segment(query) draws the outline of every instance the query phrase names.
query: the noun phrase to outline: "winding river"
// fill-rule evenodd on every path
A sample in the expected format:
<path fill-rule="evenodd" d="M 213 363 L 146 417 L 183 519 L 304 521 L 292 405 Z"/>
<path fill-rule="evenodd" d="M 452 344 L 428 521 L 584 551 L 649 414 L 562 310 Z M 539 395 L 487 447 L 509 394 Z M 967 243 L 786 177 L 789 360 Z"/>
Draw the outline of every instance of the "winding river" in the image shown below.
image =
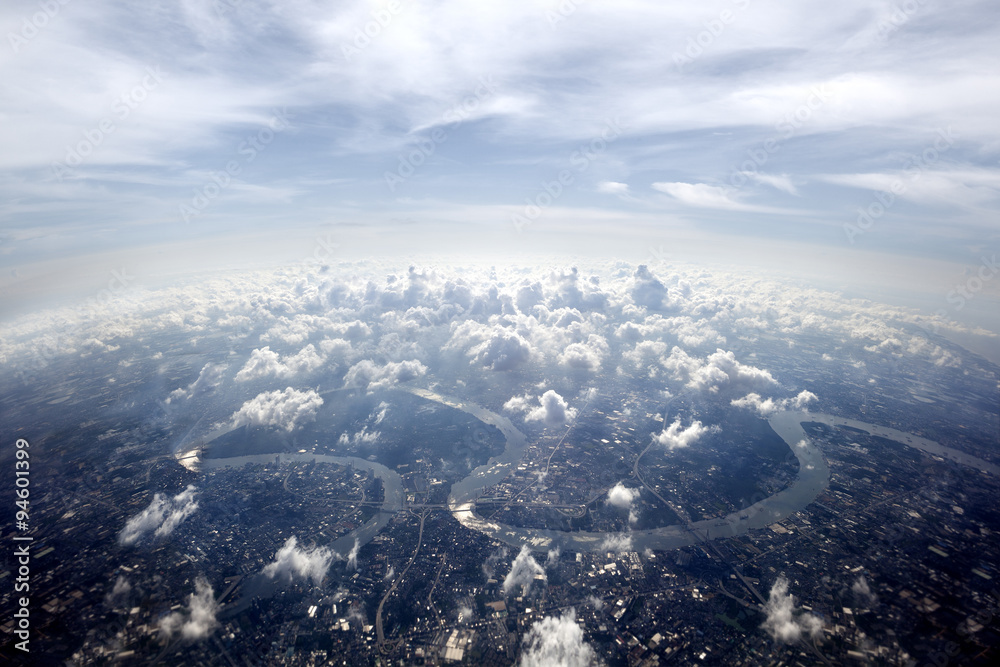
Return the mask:
<path fill-rule="evenodd" d="M 811 412 L 781 411 L 768 419 L 770 426 L 784 441 L 798 460 L 799 472 L 794 482 L 782 491 L 724 517 L 631 532 L 627 534 L 524 528 L 488 521 L 475 513 L 475 502 L 485 488 L 501 482 L 522 459 L 527 445 L 527 438 L 505 417 L 467 401 L 442 395 L 427 389 L 405 388 L 408 392 L 422 398 L 466 413 L 502 432 L 506 441 L 504 452 L 471 471 L 469 475 L 452 486 L 448 501 L 449 510 L 461 524 L 516 548 L 526 545 L 539 552 L 557 548 L 571 551 L 672 550 L 707 540 L 736 536 L 780 521 L 811 504 L 829 486 L 830 470 L 819 448 L 811 442 L 802 426 L 803 422 L 818 422 L 833 426 L 848 426 L 993 475 L 1000 475 L 998 466 L 978 458 L 911 434 L 850 419 Z M 356 540 L 362 545 L 374 538 L 390 521 L 392 514 L 405 508 L 402 481 L 398 473 L 381 464 L 361 458 L 303 453 L 295 454 L 284 453 L 201 460 L 192 462 L 206 470 L 274 461 L 276 455 L 281 461 L 326 462 L 369 470 L 383 482 L 385 493 L 382 511 L 362 526 L 335 541 L 331 547 L 340 553 L 348 553 Z M 192 463 L 189 452 L 183 456 L 186 466 Z"/>

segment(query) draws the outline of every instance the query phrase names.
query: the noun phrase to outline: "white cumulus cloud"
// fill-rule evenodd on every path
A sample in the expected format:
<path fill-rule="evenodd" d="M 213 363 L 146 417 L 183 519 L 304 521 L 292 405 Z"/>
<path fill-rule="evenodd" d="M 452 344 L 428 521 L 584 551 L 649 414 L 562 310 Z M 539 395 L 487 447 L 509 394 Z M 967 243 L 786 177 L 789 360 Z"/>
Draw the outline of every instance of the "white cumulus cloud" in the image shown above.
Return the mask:
<path fill-rule="evenodd" d="M 789 581 L 783 576 L 779 576 L 770 590 L 768 601 L 765 606 L 766 619 L 762 626 L 774 639 L 786 643 L 794 643 L 804 636 L 812 638 L 819 634 L 822 630 L 822 621 L 817 617 L 796 607 L 794 596 L 788 593 Z"/>
<path fill-rule="evenodd" d="M 504 404 L 504 409 L 513 412 L 526 411 L 525 421 L 541 421 L 547 426 L 558 426 L 574 420 L 578 412 L 575 408 L 571 408 L 562 396 L 553 390 L 547 390 L 538 400 L 538 406 L 533 405 L 533 400 L 528 396 L 514 396 Z"/>
<path fill-rule="evenodd" d="M 326 359 L 317 352 L 314 345 L 310 343 L 294 355 L 282 359 L 280 355 L 272 350 L 267 346 L 252 351 L 249 359 L 240 371 L 236 374 L 235 379 L 241 382 L 272 376 L 282 379 L 290 378 L 300 374 L 305 374 L 316 370 L 324 364 Z"/>
<path fill-rule="evenodd" d="M 198 578 L 195 583 L 195 592 L 190 595 L 187 607 L 164 616 L 159 623 L 159 629 L 162 636 L 169 639 L 178 634 L 186 641 L 195 641 L 204 639 L 210 635 L 218 625 L 216 617 L 219 607 L 215 599 L 212 587 L 204 578 Z"/>
<path fill-rule="evenodd" d="M 531 551 L 527 546 L 523 546 L 511 565 L 511 569 L 504 580 L 502 586 L 505 595 L 520 587 L 525 595 L 529 593 L 536 576 L 546 579 L 545 569 L 535 560 Z"/>
<path fill-rule="evenodd" d="M 128 546 L 135 543 L 149 535 L 159 538 L 169 536 L 175 528 L 198 509 L 198 503 L 195 499 L 197 488 L 189 484 L 185 490 L 171 498 L 158 493 L 155 494 L 149 506 L 139 514 L 129 519 L 120 534 L 118 540 L 120 544 Z"/>
<path fill-rule="evenodd" d="M 780 399 L 768 398 L 764 399 L 757 393 L 753 392 L 740 399 L 731 400 L 731 406 L 755 410 L 761 417 L 767 417 L 779 411 L 792 408 L 801 410 L 813 401 L 818 400 L 816 395 L 804 389 L 793 398 Z"/>
<path fill-rule="evenodd" d="M 590 645 L 585 642 L 583 630 L 577 623 L 574 609 L 570 609 L 559 617 L 546 617 L 532 625 L 524 639 L 524 647 L 519 664 L 520 667 L 588 667 L 600 664 L 597 654 Z"/>
<path fill-rule="evenodd" d="M 719 431 L 718 426 L 706 427 L 699 421 L 694 421 L 685 428 L 681 428 L 681 421 L 678 417 L 671 425 L 658 434 L 654 435 L 656 442 L 670 450 L 687 447 L 700 439 L 703 435 Z"/>
<path fill-rule="evenodd" d="M 185 388 L 179 388 L 170 393 L 166 401 L 168 403 L 175 401 L 192 398 L 192 397 L 209 393 L 215 389 L 223 380 L 223 375 L 228 366 L 221 364 L 215 364 L 209 363 L 202 368 L 197 379 Z"/>
<path fill-rule="evenodd" d="M 284 390 L 276 390 L 262 393 L 245 403 L 232 416 L 232 425 L 237 426 L 246 424 L 256 426 L 276 426 L 290 432 L 308 422 L 315 420 L 317 412 L 323 404 L 323 398 L 313 389 L 301 391 L 288 387 Z"/>
<path fill-rule="evenodd" d="M 382 366 L 369 359 L 365 359 L 353 365 L 345 375 L 345 387 L 351 387 L 369 391 L 374 391 L 391 388 L 399 383 L 413 380 L 426 374 L 428 368 L 418 360 L 408 360 L 397 362 L 390 362 Z"/>
<path fill-rule="evenodd" d="M 602 543 L 600 549 L 605 552 L 616 553 L 624 553 L 632 550 L 632 537 L 630 533 L 608 533 Z"/>
<path fill-rule="evenodd" d="M 322 584 L 331 563 L 334 559 L 336 554 L 328 548 L 315 546 L 310 548 L 303 548 L 298 545 L 298 539 L 292 535 L 277 552 L 274 561 L 263 568 L 262 574 L 272 579 L 282 579 L 290 582 L 296 580 L 310 580 L 317 586 Z"/>

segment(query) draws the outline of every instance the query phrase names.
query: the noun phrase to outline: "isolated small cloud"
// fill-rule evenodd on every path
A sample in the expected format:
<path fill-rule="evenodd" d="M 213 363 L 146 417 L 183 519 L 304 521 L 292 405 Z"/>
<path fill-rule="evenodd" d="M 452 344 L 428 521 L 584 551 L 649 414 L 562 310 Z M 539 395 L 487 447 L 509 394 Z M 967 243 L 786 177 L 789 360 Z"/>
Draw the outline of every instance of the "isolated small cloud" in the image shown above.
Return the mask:
<path fill-rule="evenodd" d="M 874 606 L 877 602 L 877 597 L 870 587 L 864 575 L 860 575 L 856 581 L 852 584 L 852 591 L 860 604 L 867 606 Z"/>
<path fill-rule="evenodd" d="M 776 174 L 767 174 L 755 171 L 745 171 L 741 174 L 756 182 L 767 185 L 784 192 L 797 196 L 798 192 L 790 177 L 786 174 L 774 175 Z"/>
<path fill-rule="evenodd" d="M 505 595 L 509 595 L 511 591 L 517 588 L 521 588 L 524 595 L 528 595 L 536 576 L 546 580 L 545 569 L 535 560 L 531 551 L 527 546 L 523 546 L 511 565 L 511 569 L 504 580 L 502 586 Z"/>
<path fill-rule="evenodd" d="M 347 568 L 350 570 L 357 570 L 358 566 L 358 555 L 360 548 L 360 544 L 358 539 L 355 539 L 354 544 L 347 557 Z"/>
<path fill-rule="evenodd" d="M 105 596 L 105 604 L 110 607 L 115 607 L 125 602 L 131 592 L 132 588 L 131 584 L 124 575 L 119 575 L 114 584 L 111 591 Z"/>
<path fill-rule="evenodd" d="M 745 203 L 738 200 L 734 197 L 738 191 L 722 186 L 716 186 L 703 183 L 668 182 L 658 182 L 652 184 L 653 189 L 667 194 L 682 203 L 694 207 L 748 212 L 769 213 L 780 213 L 782 209 Z"/>
<path fill-rule="evenodd" d="M 195 592 L 190 595 L 187 607 L 169 614 L 161 619 L 158 625 L 162 636 L 169 639 L 179 634 L 184 641 L 195 641 L 207 638 L 215 629 L 219 625 L 216 616 L 219 608 L 214 597 L 214 593 L 210 584 L 203 578 L 199 577 L 195 583 Z"/>
<path fill-rule="evenodd" d="M 197 379 L 185 388 L 179 388 L 170 393 L 165 402 L 170 403 L 191 398 L 195 396 L 203 395 L 214 391 L 223 380 L 223 376 L 228 367 L 223 364 L 215 364 L 209 363 L 202 368 Z"/>
<path fill-rule="evenodd" d="M 731 400 L 731 406 L 753 410 L 763 417 L 768 417 L 780 411 L 792 408 L 802 410 L 810 403 L 819 399 L 811 392 L 804 390 L 794 397 L 785 399 L 763 398 L 758 394 L 753 392 L 742 398 Z"/>
<path fill-rule="evenodd" d="M 794 643 L 804 636 L 811 638 L 817 636 L 822 630 L 822 621 L 817 617 L 796 607 L 794 596 L 788 593 L 789 581 L 783 576 L 779 576 L 770 590 L 769 597 L 764 610 L 767 617 L 762 626 L 774 639 L 786 643 Z"/>
<path fill-rule="evenodd" d="M 290 536 L 276 554 L 274 561 L 263 568 L 262 574 L 272 579 L 280 579 L 290 582 L 297 580 L 311 580 L 313 584 L 318 586 L 322 584 L 331 563 L 334 559 L 335 553 L 328 548 L 315 546 L 310 548 L 299 547 L 297 537 Z"/>
<path fill-rule="evenodd" d="M 640 495 L 640 490 L 627 487 L 621 481 L 609 490 L 607 496 L 607 503 L 628 513 L 630 525 L 636 523 L 638 519 L 638 515 L 635 511 L 634 504 Z"/>
<path fill-rule="evenodd" d="M 548 551 L 545 567 L 548 568 L 557 565 L 561 554 L 561 550 L 558 546 Z"/>
<path fill-rule="evenodd" d="M 652 183 L 652 189 L 668 194 L 681 202 L 692 206 L 733 210 L 742 210 L 745 206 L 730 199 L 730 191 L 727 187 L 714 186 L 702 183 L 666 182 Z"/>
<path fill-rule="evenodd" d="M 626 183 L 610 181 L 604 181 L 597 184 L 597 191 L 601 193 L 617 195 L 623 196 L 629 194 L 629 187 Z"/>
<path fill-rule="evenodd" d="M 533 624 L 524 638 L 524 646 L 519 665 L 523 667 L 589 667 L 600 664 L 597 654 L 591 646 L 585 642 L 583 630 L 577 623 L 574 609 L 570 609 L 560 617 L 546 617 Z"/>
<path fill-rule="evenodd" d="M 504 404 L 504 410 L 512 412 L 526 412 L 525 421 L 541 421 L 547 426 L 558 426 L 572 421 L 577 415 L 577 410 L 570 407 L 563 397 L 553 390 L 547 390 L 538 400 L 538 405 L 534 405 L 534 400 L 528 395 L 513 397 Z"/>
<path fill-rule="evenodd" d="M 245 403 L 231 416 L 233 426 L 249 425 L 258 426 L 276 426 L 290 432 L 307 423 L 315 420 L 317 412 L 323 404 L 323 398 L 313 389 L 301 391 L 288 387 L 284 390 L 276 390 L 262 393 Z"/>
<path fill-rule="evenodd" d="M 530 411 L 526 417 L 527 421 L 542 421 L 548 426 L 554 426 L 561 425 L 573 420 L 577 414 L 576 409 L 570 407 L 563 397 L 553 390 L 547 390 L 540 399 L 540 406 Z"/>
<path fill-rule="evenodd" d="M 182 522 L 196 511 L 199 505 L 195 499 L 197 488 L 190 484 L 186 489 L 172 498 L 156 493 L 148 507 L 137 515 L 129 519 L 119 535 L 119 543 L 126 546 L 131 545 L 150 535 L 156 538 L 162 538 L 170 535 Z"/>
<path fill-rule="evenodd" d="M 632 551 L 632 537 L 630 533 L 608 533 L 600 546 L 601 551 L 612 553 L 622 553 Z"/>
<path fill-rule="evenodd" d="M 680 418 L 676 418 L 672 424 L 654 437 L 656 442 L 671 451 L 689 446 L 706 434 L 716 432 L 720 429 L 716 426 L 707 427 L 697 420 L 692 422 L 689 426 L 682 428 Z"/>

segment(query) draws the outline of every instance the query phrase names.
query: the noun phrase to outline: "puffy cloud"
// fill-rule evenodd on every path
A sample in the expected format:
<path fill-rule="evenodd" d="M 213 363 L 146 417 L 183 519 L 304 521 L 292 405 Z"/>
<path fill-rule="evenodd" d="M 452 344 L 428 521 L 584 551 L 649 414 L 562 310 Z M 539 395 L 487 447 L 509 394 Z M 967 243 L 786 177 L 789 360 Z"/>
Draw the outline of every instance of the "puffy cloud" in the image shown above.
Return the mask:
<path fill-rule="evenodd" d="M 232 425 L 237 426 L 246 424 L 257 426 L 276 426 L 290 432 L 308 422 L 315 420 L 317 412 L 324 402 L 322 397 L 313 389 L 301 391 L 288 387 L 284 390 L 276 390 L 262 393 L 245 403 L 232 416 Z"/>
<path fill-rule="evenodd" d="M 620 195 L 626 195 L 629 191 L 629 186 L 625 183 L 610 181 L 603 181 L 597 184 L 597 191 L 601 193 Z"/>
<path fill-rule="evenodd" d="M 535 577 L 546 579 L 545 569 L 535 560 L 530 549 L 523 545 L 520 551 L 511 564 L 511 568 L 504 580 L 502 586 L 505 595 L 510 594 L 511 590 L 521 587 L 525 596 L 530 592 Z"/>
<path fill-rule="evenodd" d="M 526 411 L 525 421 L 542 421 L 547 426 L 556 426 L 564 424 L 576 418 L 577 410 L 570 407 L 563 397 L 553 390 L 547 390 L 539 399 L 539 405 L 532 407 L 532 399 L 528 396 L 514 396 L 504 404 L 504 409 L 511 412 Z"/>
<path fill-rule="evenodd" d="M 337 323 L 333 324 L 329 327 L 332 332 L 341 337 L 353 341 L 358 341 L 363 339 L 372 335 L 372 330 L 369 325 L 359 320 L 355 320 L 347 323 Z"/>
<path fill-rule="evenodd" d="M 398 362 L 390 362 L 381 367 L 370 359 L 365 359 L 353 365 L 345 375 L 345 387 L 351 387 L 369 391 L 375 391 L 392 388 L 399 383 L 413 380 L 426 374 L 428 368 L 418 360 L 409 360 Z"/>
<path fill-rule="evenodd" d="M 822 622 L 819 618 L 796 607 L 794 596 L 788 593 L 789 582 L 782 574 L 775 582 L 770 591 L 768 600 L 764 609 L 767 618 L 761 626 L 775 639 L 787 643 L 793 643 L 797 641 L 804 635 L 812 638 L 819 634 L 823 627 Z"/>
<path fill-rule="evenodd" d="M 781 410 L 792 408 L 801 410 L 813 401 L 818 400 L 816 395 L 804 389 L 799 394 L 792 398 L 783 399 L 763 398 L 758 393 L 751 393 L 740 399 L 731 400 L 731 405 L 735 407 L 751 409 L 756 411 L 761 417 L 767 417 Z"/>
<path fill-rule="evenodd" d="M 158 624 L 162 636 L 169 639 L 178 634 L 186 641 L 195 641 L 207 638 L 215 629 L 219 625 L 216 617 L 219 607 L 215 599 L 212 587 L 205 579 L 199 577 L 195 583 L 195 592 L 190 595 L 187 608 L 173 612 L 163 617 Z"/>
<path fill-rule="evenodd" d="M 224 364 L 215 364 L 209 363 L 202 368 L 197 379 L 185 388 L 179 388 L 170 393 L 166 401 L 168 403 L 175 401 L 192 398 L 192 397 L 209 393 L 215 389 L 223 380 L 223 375 L 228 366 Z"/>
<path fill-rule="evenodd" d="M 615 553 L 624 553 L 632 550 L 632 537 L 630 533 L 608 533 L 600 546 L 601 551 Z"/>
<path fill-rule="evenodd" d="M 633 285 L 630 293 L 633 301 L 636 305 L 645 307 L 652 310 L 662 309 L 669 304 L 668 289 L 645 265 L 639 265 L 633 276 Z"/>
<path fill-rule="evenodd" d="M 735 391 L 769 387 L 778 384 L 768 371 L 740 363 L 735 357 L 733 352 L 720 349 L 706 358 L 704 362 L 689 355 L 678 347 L 674 347 L 669 357 L 663 361 L 663 365 L 673 373 L 675 379 L 686 382 L 687 387 L 698 390 L 707 390 L 714 393 L 723 388 Z"/>
<path fill-rule="evenodd" d="M 313 344 L 309 344 L 293 356 L 287 357 L 283 362 L 279 355 L 268 347 L 253 350 L 248 360 L 242 369 L 236 374 L 235 379 L 242 382 L 270 376 L 285 379 L 317 370 L 325 363 L 326 359 L 317 352 Z"/>
<path fill-rule="evenodd" d="M 853 584 L 851 590 L 860 604 L 867 606 L 874 606 L 877 602 L 877 597 L 870 587 L 864 575 L 859 575 L 858 579 Z"/>
<path fill-rule="evenodd" d="M 112 589 L 105 597 L 105 604 L 110 607 L 115 607 L 126 602 L 129 595 L 132 589 L 132 585 L 123 575 L 119 575 Z"/>
<path fill-rule="evenodd" d="M 338 446 L 345 447 L 363 445 L 368 445 L 376 443 L 381 435 L 381 431 L 368 431 L 366 425 L 362 430 L 350 436 L 346 433 L 342 433 L 337 441 Z"/>
<path fill-rule="evenodd" d="M 597 654 L 590 645 L 585 642 L 583 630 L 577 623 L 574 609 L 570 609 L 560 617 L 546 617 L 533 624 L 524 638 L 524 647 L 519 664 L 520 667 L 589 667 L 600 664 Z"/>
<path fill-rule="evenodd" d="M 623 483 L 619 482 L 607 492 L 607 502 L 613 506 L 629 513 L 629 523 L 634 523 L 638 520 L 638 516 L 634 510 L 634 502 L 640 495 L 640 490 L 626 487 Z"/>
<path fill-rule="evenodd" d="M 497 329 L 487 340 L 471 348 L 468 353 L 473 357 L 473 361 L 493 371 L 505 371 L 512 370 L 530 360 L 532 353 L 531 345 L 519 334 L 502 329 Z"/>
<path fill-rule="evenodd" d="M 600 369 L 601 364 L 609 349 L 607 342 L 603 337 L 594 334 L 590 334 L 586 343 L 572 343 L 566 347 L 558 357 L 558 362 L 570 368 L 591 371 L 596 371 Z"/>
<path fill-rule="evenodd" d="M 554 566 L 557 564 L 561 555 L 561 550 L 558 546 L 548 551 L 547 557 L 545 565 L 546 568 Z"/>
<path fill-rule="evenodd" d="M 307 314 L 299 314 L 292 318 L 280 316 L 277 324 L 259 337 L 262 342 L 272 342 L 281 341 L 289 345 L 297 345 L 306 341 L 313 333 L 322 329 L 330 328 L 330 322 L 325 318 Z"/>
<path fill-rule="evenodd" d="M 486 578 L 491 580 L 495 575 L 497 566 L 508 557 L 509 553 L 508 549 L 505 547 L 501 547 L 492 553 L 484 562 L 481 567 Z"/>
<path fill-rule="evenodd" d="M 272 579 L 281 579 L 290 582 L 297 580 L 311 580 L 313 584 L 318 586 L 322 584 L 331 563 L 334 559 L 335 553 L 328 548 L 315 546 L 311 548 L 303 548 L 298 545 L 298 539 L 292 535 L 277 552 L 274 561 L 263 568 L 262 574 Z"/>
<path fill-rule="evenodd" d="M 790 406 L 798 409 L 802 409 L 811 402 L 818 400 L 818 398 L 814 393 L 804 390 L 797 394 L 794 398 L 790 399 Z"/>
<path fill-rule="evenodd" d="M 353 546 L 348 555 L 347 560 L 347 568 L 350 570 L 357 570 L 358 566 L 358 555 L 360 548 L 360 544 L 358 539 L 355 539 Z"/>
<path fill-rule="evenodd" d="M 670 451 L 680 448 L 688 447 L 706 434 L 716 432 L 720 429 L 716 426 L 706 427 L 699 421 L 694 421 L 686 428 L 681 428 L 681 421 L 678 417 L 672 424 L 654 437 L 657 443 L 664 446 Z"/>
<path fill-rule="evenodd" d="M 140 513 L 127 521 L 118 538 L 119 543 L 126 546 L 133 544 L 149 535 L 158 538 L 169 536 L 176 527 L 197 510 L 199 505 L 195 498 L 198 489 L 192 485 L 188 485 L 186 489 L 172 498 L 156 493 L 148 507 Z"/>

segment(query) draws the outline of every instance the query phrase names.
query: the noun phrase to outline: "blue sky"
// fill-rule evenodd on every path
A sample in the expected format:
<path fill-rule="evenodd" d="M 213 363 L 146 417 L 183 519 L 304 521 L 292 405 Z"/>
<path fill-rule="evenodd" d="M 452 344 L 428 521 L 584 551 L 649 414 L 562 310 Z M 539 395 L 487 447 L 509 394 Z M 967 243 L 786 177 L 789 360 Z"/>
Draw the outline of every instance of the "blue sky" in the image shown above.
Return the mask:
<path fill-rule="evenodd" d="M 308 255 L 320 233 L 333 238 L 345 254 L 472 252 L 620 254 L 640 261 L 659 248 L 679 259 L 759 260 L 763 265 L 825 266 L 879 279 L 887 290 L 920 283 L 937 298 L 1000 247 L 1000 147 L 997 6 L 989 2 L 775 2 L 744 0 L 694 3 L 579 0 L 502 2 L 272 2 L 237 0 L 128 4 L 123 2 L 7 2 L 0 11 L 5 44 L 0 49 L 0 138 L 0 253 L 7 295 L 37 266 L 125 250 L 138 271 L 145 262 L 137 248 L 165 248 L 186 258 L 212 248 L 202 263 L 254 255 Z M 982 293 L 996 295 L 1000 279 L 988 283 Z"/>

